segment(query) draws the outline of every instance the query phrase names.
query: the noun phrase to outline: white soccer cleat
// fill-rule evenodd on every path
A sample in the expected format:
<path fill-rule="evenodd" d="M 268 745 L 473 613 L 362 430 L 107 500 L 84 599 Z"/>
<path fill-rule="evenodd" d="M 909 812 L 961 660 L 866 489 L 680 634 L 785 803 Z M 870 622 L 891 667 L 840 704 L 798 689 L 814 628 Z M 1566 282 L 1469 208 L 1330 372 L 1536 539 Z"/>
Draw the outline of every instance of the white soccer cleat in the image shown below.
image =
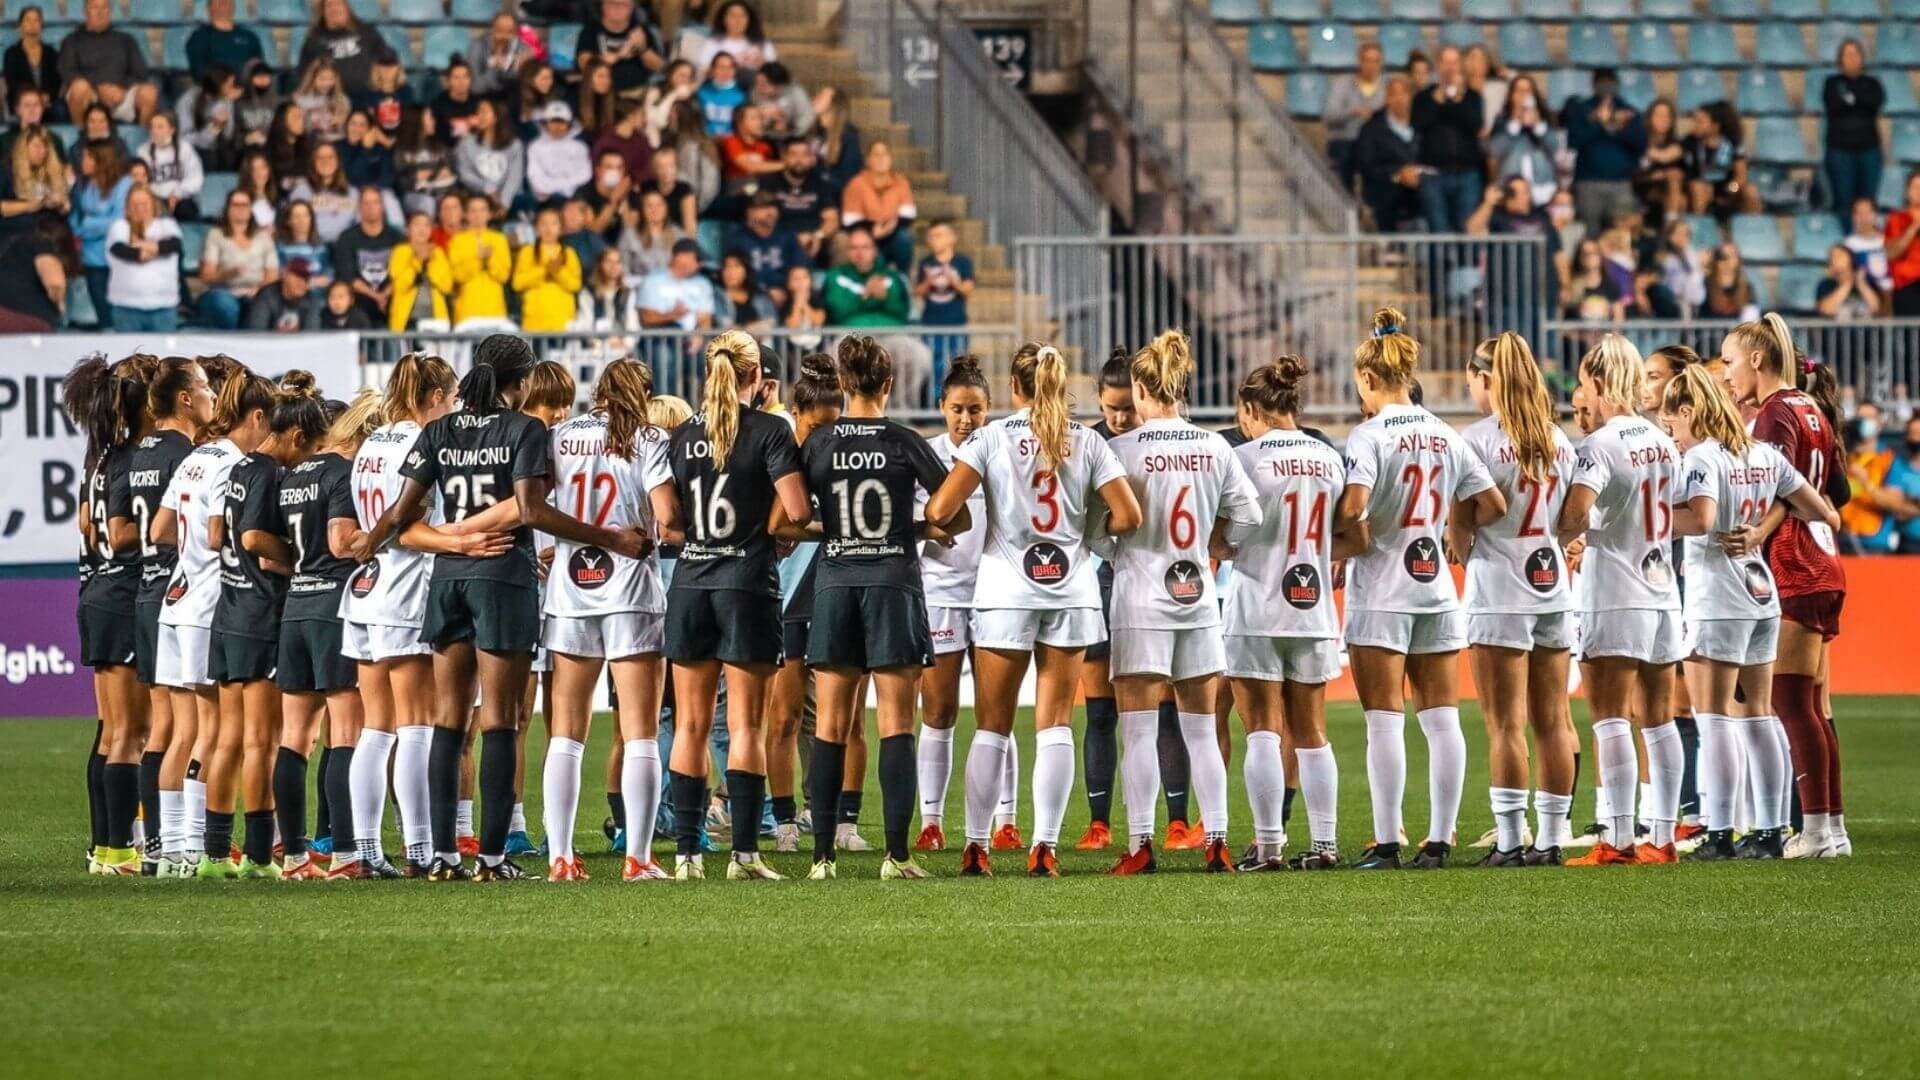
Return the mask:
<path fill-rule="evenodd" d="M 776 825 L 773 838 L 774 849 L 776 853 L 796 853 L 799 849 L 800 831 L 796 823 L 781 823 Z"/>
<path fill-rule="evenodd" d="M 857 825 L 850 823 L 840 823 L 836 829 L 835 847 L 839 850 L 854 852 L 868 852 L 875 849 L 858 833 Z"/>
<path fill-rule="evenodd" d="M 730 881 L 774 881 L 785 880 L 783 876 L 765 863 L 758 852 L 747 854 L 735 854 L 729 861 L 726 877 Z"/>
<path fill-rule="evenodd" d="M 680 882 L 699 880 L 704 880 L 705 876 L 702 854 L 695 854 L 690 856 L 676 856 L 674 874 L 674 880 Z"/>
<path fill-rule="evenodd" d="M 808 881 L 820 881 L 835 880 L 837 876 L 837 864 L 833 860 L 816 860 L 812 865 L 807 876 Z"/>

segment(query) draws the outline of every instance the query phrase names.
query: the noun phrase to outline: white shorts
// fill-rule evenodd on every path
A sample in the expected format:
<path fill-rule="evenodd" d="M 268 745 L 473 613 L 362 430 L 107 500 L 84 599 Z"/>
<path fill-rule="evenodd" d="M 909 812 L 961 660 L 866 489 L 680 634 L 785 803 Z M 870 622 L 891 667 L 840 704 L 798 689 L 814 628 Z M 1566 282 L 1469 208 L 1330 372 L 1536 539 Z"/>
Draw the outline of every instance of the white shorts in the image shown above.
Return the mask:
<path fill-rule="evenodd" d="M 160 624 L 155 669 L 156 684 L 179 689 L 190 689 L 214 684 L 208 673 L 211 628 Z"/>
<path fill-rule="evenodd" d="M 1553 612 L 1537 614 L 1505 613 L 1468 614 L 1467 619 L 1467 636 L 1469 644 L 1507 648 L 1521 651 L 1570 649 L 1575 639 L 1571 612 Z"/>
<path fill-rule="evenodd" d="M 1345 640 L 1348 645 L 1375 647 L 1405 655 L 1457 652 L 1466 646 L 1465 619 L 1459 610 L 1442 612 L 1410 613 L 1375 611 L 1348 611 Z"/>
<path fill-rule="evenodd" d="M 547 615 L 543 635 L 544 650 L 551 653 L 615 660 L 650 653 L 661 653 L 664 645 L 665 615 L 653 612 L 618 612 L 591 616 Z"/>
<path fill-rule="evenodd" d="M 1646 609 L 1624 609 L 1583 613 L 1577 656 L 1582 661 L 1608 657 L 1627 658 L 1654 665 L 1677 663 L 1687 654 L 1680 614 L 1674 611 Z"/>
<path fill-rule="evenodd" d="M 1112 632 L 1109 666 L 1110 678 L 1129 676 L 1156 676 L 1176 682 L 1220 673 L 1227 666 L 1220 626 L 1179 629 L 1143 629 L 1115 628 Z"/>
<path fill-rule="evenodd" d="M 1339 675 L 1341 643 L 1336 639 L 1230 635 L 1223 638 L 1226 661 L 1225 673 L 1230 677 L 1272 682 L 1327 683 Z"/>
<path fill-rule="evenodd" d="M 376 662 L 410 656 L 431 656 L 431 646 L 420 639 L 420 627 L 357 623 L 350 620 L 344 620 L 342 655 L 357 661 Z"/>
<path fill-rule="evenodd" d="M 971 645 L 973 638 L 971 622 L 972 614 L 969 609 L 954 607 L 937 607 L 929 606 L 927 610 L 928 623 L 935 656 L 965 651 Z"/>
<path fill-rule="evenodd" d="M 1692 640 L 1689 656 L 1743 666 L 1772 663 L 1777 657 L 1779 621 L 1778 616 L 1762 619 L 1722 619 L 1702 620 L 1689 626 Z"/>
<path fill-rule="evenodd" d="M 973 644 L 980 647 L 1012 651 L 1031 652 L 1036 643 L 1062 648 L 1082 648 L 1107 640 L 1107 633 L 1102 613 L 1094 607 L 1046 610 L 1026 609 L 977 609 L 972 612 L 971 625 Z"/>

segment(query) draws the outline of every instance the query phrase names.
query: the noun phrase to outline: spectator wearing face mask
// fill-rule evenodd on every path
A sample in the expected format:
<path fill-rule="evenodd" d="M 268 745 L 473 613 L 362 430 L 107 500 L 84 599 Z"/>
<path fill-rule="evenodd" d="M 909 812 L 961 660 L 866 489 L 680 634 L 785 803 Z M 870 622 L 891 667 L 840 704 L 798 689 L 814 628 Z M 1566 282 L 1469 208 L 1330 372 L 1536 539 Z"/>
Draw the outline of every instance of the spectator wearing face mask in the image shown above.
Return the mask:
<path fill-rule="evenodd" d="M 1901 438 L 1892 445 L 1893 459 L 1887 475 L 1887 486 L 1896 489 L 1911 505 L 1920 506 L 1920 415 L 1906 421 Z M 1904 552 L 1920 552 L 1920 514 L 1902 518 L 1899 528 L 1899 549 Z"/>
<path fill-rule="evenodd" d="M 1883 411 L 1875 402 L 1862 402 L 1848 423 L 1845 440 L 1850 450 L 1848 465 L 1852 498 L 1841 511 L 1845 532 L 1860 551 L 1872 554 L 1886 554 L 1899 550 L 1903 524 L 1920 517 L 1920 503 L 1888 481 L 1898 455 L 1894 447 L 1882 444 Z"/>

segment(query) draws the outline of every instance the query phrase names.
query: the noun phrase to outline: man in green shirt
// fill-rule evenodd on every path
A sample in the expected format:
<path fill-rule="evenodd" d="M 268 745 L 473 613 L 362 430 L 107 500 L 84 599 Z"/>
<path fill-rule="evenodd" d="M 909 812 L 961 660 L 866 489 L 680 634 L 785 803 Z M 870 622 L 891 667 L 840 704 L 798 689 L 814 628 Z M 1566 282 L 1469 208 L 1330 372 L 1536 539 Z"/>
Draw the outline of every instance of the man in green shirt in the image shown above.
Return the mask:
<path fill-rule="evenodd" d="M 878 260 L 878 248 L 870 230 L 862 225 L 848 230 L 847 245 L 848 261 L 828 271 L 824 284 L 824 303 L 830 325 L 838 327 L 882 328 L 904 326 L 909 320 L 911 293 L 905 278 L 899 271 Z"/>

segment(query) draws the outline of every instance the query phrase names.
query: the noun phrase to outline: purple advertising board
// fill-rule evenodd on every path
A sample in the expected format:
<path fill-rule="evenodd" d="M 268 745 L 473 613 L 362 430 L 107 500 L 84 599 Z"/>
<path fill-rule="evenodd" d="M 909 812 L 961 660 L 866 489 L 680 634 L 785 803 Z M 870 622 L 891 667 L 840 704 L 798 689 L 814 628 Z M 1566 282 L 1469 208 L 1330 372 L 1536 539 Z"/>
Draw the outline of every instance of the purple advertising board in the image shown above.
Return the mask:
<path fill-rule="evenodd" d="M 95 712 L 91 672 L 82 665 L 76 615 L 79 581 L 75 578 L 54 579 L 0 578 L 0 719 L 28 716 L 92 716 Z"/>

